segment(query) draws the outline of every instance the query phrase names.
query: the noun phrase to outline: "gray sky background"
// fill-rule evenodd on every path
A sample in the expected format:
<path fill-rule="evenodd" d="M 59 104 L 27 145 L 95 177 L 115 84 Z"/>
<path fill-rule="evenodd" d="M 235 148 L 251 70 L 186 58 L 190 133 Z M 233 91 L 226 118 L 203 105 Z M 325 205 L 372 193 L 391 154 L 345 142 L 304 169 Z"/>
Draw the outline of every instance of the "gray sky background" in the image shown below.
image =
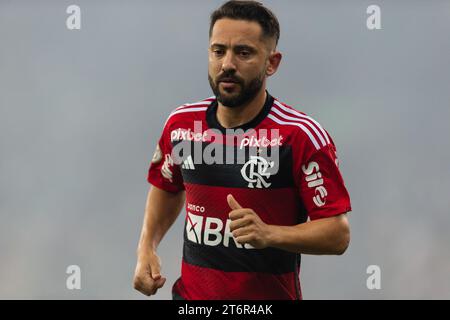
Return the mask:
<path fill-rule="evenodd" d="M 186 102 L 194 102 L 211 95 L 207 79 L 208 15 L 223 1 L 24 1 L 0 0 L 0 299 L 56 298 L 69 299 L 146 299 L 132 288 L 132 279 L 136 261 L 135 252 L 142 223 L 144 205 L 148 186 L 146 179 L 148 165 L 165 120 L 170 110 Z M 450 299 L 450 140 L 450 1 L 263 1 L 278 15 L 282 30 L 279 49 L 285 54 L 280 70 L 268 83 L 271 94 L 314 117 L 330 132 L 337 146 L 343 175 L 351 196 L 353 211 L 350 215 L 352 242 L 344 256 L 303 256 L 301 278 L 304 299 Z M 160 246 L 159 253 L 168 282 L 154 298 L 170 300 L 170 290 L 181 269 L 183 212 Z M 380 5 L 382 12 L 382 30 L 369 31 L 366 26 L 366 8 L 371 4 Z M 80 265 L 82 272 L 82 290 L 66 290 L 66 267 L 73 264 Z M 81 30 L 69 31 L 66 27 L 66 9 L 71 3 L 81 6 Z M 381 290 L 368 290 L 366 269 L 370 264 L 381 267 Z"/>

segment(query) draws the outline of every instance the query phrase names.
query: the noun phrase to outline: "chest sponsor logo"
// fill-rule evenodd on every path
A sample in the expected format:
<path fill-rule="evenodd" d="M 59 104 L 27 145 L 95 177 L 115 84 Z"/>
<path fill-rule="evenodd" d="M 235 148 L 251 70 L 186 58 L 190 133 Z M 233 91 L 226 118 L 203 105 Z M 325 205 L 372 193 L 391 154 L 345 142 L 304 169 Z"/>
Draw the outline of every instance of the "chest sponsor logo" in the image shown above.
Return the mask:
<path fill-rule="evenodd" d="M 186 218 L 187 219 L 186 226 L 187 239 L 192 242 L 199 244 L 210 246 L 217 246 L 220 244 L 228 248 L 232 240 L 237 248 L 246 249 L 254 249 L 254 247 L 249 244 L 241 245 L 235 240 L 230 230 L 231 219 L 227 219 L 225 222 L 218 218 L 212 217 L 206 217 L 188 212 Z"/>
<path fill-rule="evenodd" d="M 190 128 L 188 129 L 179 128 L 175 130 L 172 130 L 170 135 L 172 143 L 174 141 L 182 141 L 180 140 L 189 141 L 194 141 L 198 142 L 203 141 L 207 141 L 208 133 L 207 131 L 202 131 L 200 128 L 200 132 L 196 127 L 193 132 Z"/>
<path fill-rule="evenodd" d="M 265 136 L 258 138 L 254 136 L 248 137 L 246 137 L 240 141 L 240 149 L 244 148 L 245 147 L 264 147 L 262 148 L 281 146 L 283 145 L 282 141 L 284 137 L 280 135 L 272 139 L 270 139 Z M 276 136 L 278 133 L 278 131 L 276 131 Z"/>

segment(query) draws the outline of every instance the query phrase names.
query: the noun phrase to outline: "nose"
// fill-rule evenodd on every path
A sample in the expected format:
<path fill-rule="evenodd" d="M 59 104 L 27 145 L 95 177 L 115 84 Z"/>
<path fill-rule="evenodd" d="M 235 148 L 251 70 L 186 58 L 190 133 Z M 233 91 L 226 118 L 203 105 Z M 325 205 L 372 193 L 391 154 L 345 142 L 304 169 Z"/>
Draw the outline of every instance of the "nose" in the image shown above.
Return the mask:
<path fill-rule="evenodd" d="M 236 71 L 236 65 L 234 60 L 234 56 L 233 52 L 230 51 L 232 50 L 228 50 L 225 55 L 222 61 L 222 71 L 225 72 L 232 73 Z"/>

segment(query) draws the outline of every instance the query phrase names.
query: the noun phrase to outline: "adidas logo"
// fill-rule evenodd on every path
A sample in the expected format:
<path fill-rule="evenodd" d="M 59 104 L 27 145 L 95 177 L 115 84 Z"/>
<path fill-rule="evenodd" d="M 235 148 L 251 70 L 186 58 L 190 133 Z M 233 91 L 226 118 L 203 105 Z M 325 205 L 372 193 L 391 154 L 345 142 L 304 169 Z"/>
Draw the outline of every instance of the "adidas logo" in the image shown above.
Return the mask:
<path fill-rule="evenodd" d="M 190 170 L 195 170 L 195 168 L 192 157 L 190 154 L 183 162 L 182 167 L 183 169 Z"/>

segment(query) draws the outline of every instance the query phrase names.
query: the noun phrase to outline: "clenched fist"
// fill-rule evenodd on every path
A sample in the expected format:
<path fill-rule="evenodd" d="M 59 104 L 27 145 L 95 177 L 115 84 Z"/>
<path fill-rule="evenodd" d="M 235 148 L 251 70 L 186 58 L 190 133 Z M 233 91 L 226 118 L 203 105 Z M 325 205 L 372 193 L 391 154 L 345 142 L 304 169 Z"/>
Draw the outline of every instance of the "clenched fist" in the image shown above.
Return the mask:
<path fill-rule="evenodd" d="M 161 264 L 160 259 L 155 253 L 147 253 L 149 254 L 140 255 L 138 259 L 134 277 L 134 288 L 144 294 L 150 296 L 156 294 L 157 290 L 162 287 L 166 283 L 166 278 L 162 277 L 160 273 L 161 268 Z"/>

